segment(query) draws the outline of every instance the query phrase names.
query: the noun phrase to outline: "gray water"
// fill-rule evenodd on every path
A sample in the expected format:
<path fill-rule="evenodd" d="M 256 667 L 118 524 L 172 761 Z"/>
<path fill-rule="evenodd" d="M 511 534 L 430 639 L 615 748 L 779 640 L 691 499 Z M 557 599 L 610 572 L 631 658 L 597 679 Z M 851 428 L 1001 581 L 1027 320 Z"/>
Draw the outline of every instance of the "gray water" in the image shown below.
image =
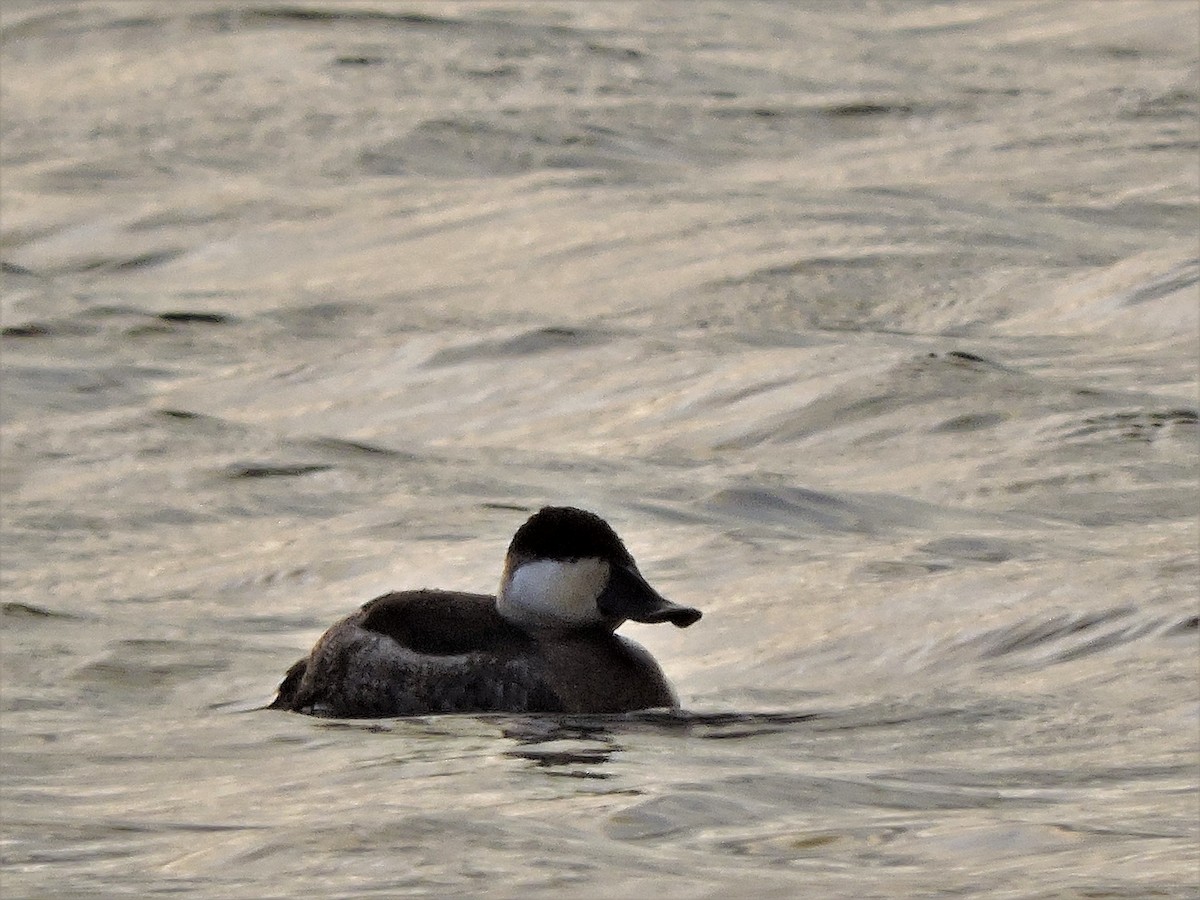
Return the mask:
<path fill-rule="evenodd" d="M 365 897 L 1179 897 L 1200 895 L 1197 402 L 1200 10 L 1194 2 L 704 3 L 4 2 L 0 58 L 3 542 L 2 754 L 3 897 Z M 383 590 L 425 586 L 491 591 L 513 529 L 543 503 L 583 505 L 609 518 L 661 591 L 706 613 L 691 630 L 628 625 L 672 677 L 684 709 L 622 717 L 457 716 L 345 723 L 261 710 L 285 670 L 328 625 Z"/>

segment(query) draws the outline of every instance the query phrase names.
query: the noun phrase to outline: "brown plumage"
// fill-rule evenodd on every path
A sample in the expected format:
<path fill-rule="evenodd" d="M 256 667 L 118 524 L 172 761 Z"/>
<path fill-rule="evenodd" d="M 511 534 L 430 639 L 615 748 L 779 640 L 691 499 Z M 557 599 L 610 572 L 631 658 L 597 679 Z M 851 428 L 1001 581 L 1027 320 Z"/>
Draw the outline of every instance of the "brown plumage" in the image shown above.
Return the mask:
<path fill-rule="evenodd" d="M 699 611 L 668 602 L 647 585 L 615 532 L 599 516 L 572 508 L 545 508 L 519 529 L 508 551 L 501 593 L 511 617 L 502 614 L 494 596 L 437 590 L 386 593 L 328 629 L 308 656 L 291 666 L 271 708 L 339 717 L 377 717 L 459 712 L 609 713 L 676 705 L 675 695 L 655 660 L 637 644 L 612 632 L 626 617 L 648 622 L 670 621 L 683 628 L 700 618 Z M 557 618 L 556 604 L 561 600 L 570 613 Z M 514 574 L 524 566 L 532 566 L 514 583 Z"/>

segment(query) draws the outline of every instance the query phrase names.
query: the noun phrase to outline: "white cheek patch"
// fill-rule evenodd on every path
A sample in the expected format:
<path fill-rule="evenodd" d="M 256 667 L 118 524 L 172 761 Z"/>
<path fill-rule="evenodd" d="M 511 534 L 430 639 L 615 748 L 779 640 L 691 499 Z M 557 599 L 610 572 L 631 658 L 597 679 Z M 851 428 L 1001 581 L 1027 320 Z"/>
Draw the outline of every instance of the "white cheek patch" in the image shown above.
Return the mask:
<path fill-rule="evenodd" d="M 508 620 L 521 625 L 549 627 L 566 625 L 575 626 L 600 622 L 603 618 L 597 607 L 597 598 L 607 585 L 609 570 L 607 562 L 595 559 L 581 559 L 572 561 L 541 560 L 523 564 L 513 573 L 498 602 L 498 611 Z"/>

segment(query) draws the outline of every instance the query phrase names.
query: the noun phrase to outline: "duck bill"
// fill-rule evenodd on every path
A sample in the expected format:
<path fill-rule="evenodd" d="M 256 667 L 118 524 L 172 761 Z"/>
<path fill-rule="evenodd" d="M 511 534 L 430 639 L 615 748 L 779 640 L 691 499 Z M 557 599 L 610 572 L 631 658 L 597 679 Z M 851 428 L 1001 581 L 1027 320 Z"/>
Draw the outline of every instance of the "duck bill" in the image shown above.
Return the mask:
<path fill-rule="evenodd" d="M 626 620 L 650 624 L 669 622 L 680 628 L 688 627 L 700 619 L 702 614 L 699 610 L 674 603 L 661 596 L 649 585 L 639 573 L 629 567 L 613 565 L 610 570 L 608 584 L 597 600 L 598 607 L 603 615 L 618 622 Z"/>

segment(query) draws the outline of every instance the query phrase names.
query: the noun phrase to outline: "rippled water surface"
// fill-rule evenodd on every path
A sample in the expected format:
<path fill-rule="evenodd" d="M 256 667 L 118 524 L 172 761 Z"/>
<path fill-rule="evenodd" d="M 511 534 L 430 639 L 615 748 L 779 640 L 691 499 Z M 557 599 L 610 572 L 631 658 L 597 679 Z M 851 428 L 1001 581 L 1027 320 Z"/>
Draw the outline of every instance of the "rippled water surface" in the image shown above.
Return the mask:
<path fill-rule="evenodd" d="M 1193 2 L 729 3 L 5 2 L 0 17 L 3 548 L 2 793 L 3 897 L 619 896 L 630 897 L 1182 897 L 1200 894 L 1197 409 L 1199 12 Z M 584 505 L 609 518 L 662 592 L 706 611 L 694 629 L 628 626 L 670 673 L 684 710 L 615 717 L 462 716 L 343 723 L 261 710 L 284 671 L 329 624 L 384 589 L 427 586 L 493 590 L 512 531 L 543 503 Z"/>

